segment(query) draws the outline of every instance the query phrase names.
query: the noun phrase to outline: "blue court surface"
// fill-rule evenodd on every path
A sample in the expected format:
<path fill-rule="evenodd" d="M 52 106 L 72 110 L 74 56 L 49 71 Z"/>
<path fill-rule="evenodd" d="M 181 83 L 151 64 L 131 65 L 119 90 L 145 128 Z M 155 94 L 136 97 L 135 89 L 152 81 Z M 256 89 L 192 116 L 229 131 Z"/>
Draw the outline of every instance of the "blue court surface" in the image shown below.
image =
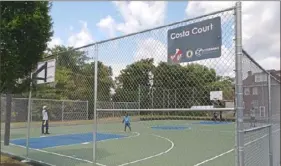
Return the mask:
<path fill-rule="evenodd" d="M 48 148 L 52 147 L 70 145 L 75 144 L 79 144 L 87 142 L 92 142 L 93 140 L 93 133 L 82 133 L 80 134 L 71 134 L 52 136 L 40 137 L 34 138 L 30 138 L 29 141 L 29 146 L 30 148 L 39 149 Z M 97 141 L 107 140 L 111 139 L 115 139 L 127 137 L 126 135 L 113 134 L 97 133 L 97 138 L 96 136 Z M 18 139 L 14 140 L 11 140 L 11 143 L 17 145 L 26 146 L 26 139 Z"/>
<path fill-rule="evenodd" d="M 155 126 L 151 127 L 152 129 L 163 130 L 181 130 L 192 129 L 190 127 L 186 126 Z"/>
<path fill-rule="evenodd" d="M 196 122 L 192 124 L 197 124 L 210 125 L 214 125 L 227 124 L 232 124 L 232 122 L 227 122 L 213 121 L 202 121 L 200 122 Z"/>

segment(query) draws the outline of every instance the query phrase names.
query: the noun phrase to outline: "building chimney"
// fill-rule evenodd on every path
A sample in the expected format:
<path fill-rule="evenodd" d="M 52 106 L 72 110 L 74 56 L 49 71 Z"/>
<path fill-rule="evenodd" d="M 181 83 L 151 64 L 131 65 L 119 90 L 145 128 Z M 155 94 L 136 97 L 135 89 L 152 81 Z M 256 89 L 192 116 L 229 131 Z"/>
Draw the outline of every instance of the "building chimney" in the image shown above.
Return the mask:
<path fill-rule="evenodd" d="M 248 77 L 251 76 L 252 76 L 252 71 L 248 71 Z"/>

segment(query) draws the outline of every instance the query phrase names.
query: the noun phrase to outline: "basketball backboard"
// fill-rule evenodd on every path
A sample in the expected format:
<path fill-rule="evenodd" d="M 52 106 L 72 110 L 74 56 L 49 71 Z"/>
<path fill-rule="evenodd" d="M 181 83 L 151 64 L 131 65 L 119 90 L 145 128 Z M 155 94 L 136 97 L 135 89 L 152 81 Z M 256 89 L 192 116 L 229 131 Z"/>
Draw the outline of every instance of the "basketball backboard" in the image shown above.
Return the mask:
<path fill-rule="evenodd" d="M 50 83 L 55 81 L 55 75 L 56 61 L 55 59 L 51 59 L 43 62 L 39 62 L 37 66 L 37 70 L 38 69 L 47 62 L 47 67 L 48 68 L 44 69 L 38 73 L 37 77 L 39 77 L 44 78 L 45 76 L 45 70 L 47 70 L 46 81 L 46 82 L 43 80 L 37 80 L 37 84 Z"/>
<path fill-rule="evenodd" d="M 210 94 L 210 100 L 223 100 L 223 95 L 222 91 L 211 91 Z"/>

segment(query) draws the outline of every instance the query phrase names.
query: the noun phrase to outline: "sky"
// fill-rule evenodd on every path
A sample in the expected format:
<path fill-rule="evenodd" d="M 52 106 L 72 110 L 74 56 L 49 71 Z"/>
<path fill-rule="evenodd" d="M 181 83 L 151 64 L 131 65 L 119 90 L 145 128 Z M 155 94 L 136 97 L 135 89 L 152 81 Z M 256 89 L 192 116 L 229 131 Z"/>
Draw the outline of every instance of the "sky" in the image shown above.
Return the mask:
<path fill-rule="evenodd" d="M 70 2 L 57 1 L 53 3 L 51 14 L 54 23 L 53 27 L 54 35 L 48 45 L 49 48 L 62 44 L 67 46 L 80 47 L 92 43 L 156 27 L 190 18 L 231 7 L 235 5 L 235 1 L 184 1 L 180 2 L 156 1 L 151 2 L 147 1 L 105 1 L 101 2 L 89 1 L 80 2 L 76 1 Z M 273 2 L 246 1 L 242 3 L 242 27 L 243 47 L 260 65 L 266 69 L 275 69 L 280 70 L 280 2 Z M 99 60 L 108 65 L 112 66 L 114 76 L 116 76 L 129 64 L 144 58 L 154 58 L 156 66 L 161 61 L 166 61 L 167 47 L 167 30 L 173 28 L 189 24 L 185 22 L 177 25 L 143 33 L 128 37 L 103 43 L 98 46 L 98 50 Z M 217 72 L 223 75 L 233 75 L 234 65 L 234 58 L 235 49 L 233 39 L 234 35 L 233 16 L 231 12 L 226 12 L 219 15 L 222 19 L 222 56 L 219 58 L 195 62 L 215 68 Z M 93 57 L 94 53 L 94 47 L 85 48 L 89 57 Z"/>

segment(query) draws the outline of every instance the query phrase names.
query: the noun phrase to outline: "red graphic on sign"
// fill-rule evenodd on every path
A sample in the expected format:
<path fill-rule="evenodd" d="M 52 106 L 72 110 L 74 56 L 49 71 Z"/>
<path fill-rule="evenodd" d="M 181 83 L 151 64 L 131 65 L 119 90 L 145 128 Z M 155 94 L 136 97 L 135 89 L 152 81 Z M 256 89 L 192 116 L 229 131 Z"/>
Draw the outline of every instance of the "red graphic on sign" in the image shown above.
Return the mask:
<path fill-rule="evenodd" d="M 175 54 L 170 56 L 171 60 L 176 63 L 177 62 L 179 62 L 182 55 L 182 51 L 180 49 L 176 49 L 176 53 Z"/>

